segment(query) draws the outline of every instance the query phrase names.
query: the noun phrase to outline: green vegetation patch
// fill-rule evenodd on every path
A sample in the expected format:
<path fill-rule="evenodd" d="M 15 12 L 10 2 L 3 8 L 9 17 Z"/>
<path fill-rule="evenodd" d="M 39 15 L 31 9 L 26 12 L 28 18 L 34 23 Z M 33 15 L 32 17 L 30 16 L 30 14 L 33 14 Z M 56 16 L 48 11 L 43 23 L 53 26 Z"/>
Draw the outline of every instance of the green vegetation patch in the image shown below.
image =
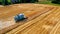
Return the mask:
<path fill-rule="evenodd" d="M 35 3 L 40 4 L 47 4 L 51 5 L 60 6 L 60 4 L 51 3 L 53 2 L 51 1 L 40 1 Z"/>

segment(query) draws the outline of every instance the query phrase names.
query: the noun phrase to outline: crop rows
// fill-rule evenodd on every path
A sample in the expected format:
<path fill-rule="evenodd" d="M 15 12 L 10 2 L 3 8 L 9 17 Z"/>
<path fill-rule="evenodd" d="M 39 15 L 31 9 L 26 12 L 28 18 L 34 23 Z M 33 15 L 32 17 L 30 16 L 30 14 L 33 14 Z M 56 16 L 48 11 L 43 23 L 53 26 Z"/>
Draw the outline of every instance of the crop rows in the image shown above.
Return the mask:
<path fill-rule="evenodd" d="M 40 5 L 38 4 L 36 5 L 36 4 L 33 5 L 33 4 L 29 5 L 27 3 L 26 5 L 23 4 L 23 5 L 20 6 L 20 5 L 13 5 L 13 6 L 10 6 L 8 7 L 7 5 L 7 9 L 4 9 L 5 11 L 9 11 L 6 13 L 6 12 L 1 12 L 1 14 L 0 14 L 0 19 L 3 19 L 3 21 L 7 21 L 10 20 L 10 21 L 13 21 L 10 24 L 12 24 L 12 25 L 9 26 L 9 27 L 7 27 L 0 30 L 0 32 L 2 34 L 2 33 L 6 33 L 6 34 L 39 34 L 40 32 L 41 34 L 48 34 L 49 33 L 50 34 L 49 32 L 51 32 L 52 30 L 55 26 L 59 20 L 58 21 L 56 20 L 58 18 L 59 19 L 60 16 L 59 16 L 59 11 L 60 9 L 58 7 L 54 7 L 54 6 L 48 6 L 48 5 L 46 5 L 44 6 L 44 5 Z M 28 19 L 26 21 L 22 21 L 18 23 L 15 23 L 15 21 L 13 20 L 13 16 L 15 16 L 16 14 L 19 14 L 19 13 L 24 13 L 26 17 L 27 15 Z M 4 8 L 6 8 L 5 6 Z M 4 16 L 6 16 L 5 18 Z M 14 23 L 13 25 L 12 23 Z M 3 9 L 1 8 L 3 10 Z M 11 8 L 13 8 L 11 9 Z M 27 6 L 26 5 L 27 5 Z M 9 7 L 10 7 L 10 8 Z M 9 9 L 8 9 L 9 8 Z M 7 9 L 8 9 L 8 10 Z M 57 22 L 56 21 L 57 21 Z M 11 30 L 11 31 L 10 31 Z M 9 31 L 9 32 L 8 32 Z"/>

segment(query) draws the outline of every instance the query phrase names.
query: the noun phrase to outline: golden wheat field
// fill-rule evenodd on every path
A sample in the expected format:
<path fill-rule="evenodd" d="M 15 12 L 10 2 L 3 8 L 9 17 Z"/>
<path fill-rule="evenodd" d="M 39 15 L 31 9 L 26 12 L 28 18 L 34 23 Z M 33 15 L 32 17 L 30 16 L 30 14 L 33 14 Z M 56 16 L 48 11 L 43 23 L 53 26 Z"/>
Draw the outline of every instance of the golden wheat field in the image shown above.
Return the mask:
<path fill-rule="evenodd" d="M 13 4 L 15 5 L 4 6 L 0 6 L 0 34 L 60 34 L 60 7 L 56 6 L 49 5 L 39 4 Z M 21 13 L 25 13 L 23 14 L 28 17 L 28 19 L 21 21 L 17 23 L 15 22 L 14 17 L 16 15 Z"/>

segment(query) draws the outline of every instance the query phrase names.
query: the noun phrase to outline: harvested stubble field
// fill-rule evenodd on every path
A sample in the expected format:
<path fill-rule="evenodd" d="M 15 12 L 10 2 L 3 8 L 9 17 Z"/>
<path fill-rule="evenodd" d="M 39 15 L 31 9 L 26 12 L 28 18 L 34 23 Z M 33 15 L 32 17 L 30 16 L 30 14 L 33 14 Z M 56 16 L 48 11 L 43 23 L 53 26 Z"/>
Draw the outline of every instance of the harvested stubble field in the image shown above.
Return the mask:
<path fill-rule="evenodd" d="M 50 5 L 36 4 L 14 4 L 16 5 L 4 6 L 0 7 L 0 34 L 4 34 L 2 33 L 9 34 L 60 34 L 60 28 L 59 30 L 60 26 L 60 7 Z M 24 13 L 26 17 L 27 15 L 28 19 L 21 21 L 17 23 L 15 23 L 14 18 L 15 14 L 16 15 L 22 13 Z"/>

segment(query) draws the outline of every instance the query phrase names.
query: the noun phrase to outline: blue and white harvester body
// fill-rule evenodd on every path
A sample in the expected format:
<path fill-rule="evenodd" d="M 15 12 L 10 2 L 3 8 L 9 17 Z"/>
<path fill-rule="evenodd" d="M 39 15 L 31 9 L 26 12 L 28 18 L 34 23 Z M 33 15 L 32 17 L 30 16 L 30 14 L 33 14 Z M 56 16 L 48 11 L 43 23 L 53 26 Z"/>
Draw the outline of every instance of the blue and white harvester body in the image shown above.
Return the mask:
<path fill-rule="evenodd" d="M 16 22 L 21 21 L 27 18 L 26 17 L 24 14 L 19 14 L 14 17 L 14 18 Z"/>

